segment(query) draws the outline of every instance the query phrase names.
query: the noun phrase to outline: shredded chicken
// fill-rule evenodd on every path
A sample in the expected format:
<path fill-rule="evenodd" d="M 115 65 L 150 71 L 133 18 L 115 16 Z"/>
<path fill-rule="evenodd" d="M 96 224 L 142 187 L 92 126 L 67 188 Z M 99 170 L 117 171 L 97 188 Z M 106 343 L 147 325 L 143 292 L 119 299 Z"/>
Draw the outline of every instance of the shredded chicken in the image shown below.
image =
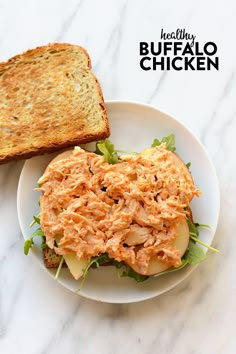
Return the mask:
<path fill-rule="evenodd" d="M 105 162 L 102 156 L 88 152 L 80 148 L 75 148 L 71 157 L 60 161 L 52 162 L 38 182 L 41 186 L 42 195 L 40 199 L 41 226 L 46 236 L 46 242 L 50 248 L 54 248 L 55 252 L 62 255 L 72 251 L 76 252 L 78 258 L 88 258 L 107 252 L 109 257 L 132 264 L 136 263 L 143 274 L 146 274 L 149 260 L 154 256 L 172 266 L 177 267 L 182 262 L 179 252 L 172 247 L 172 243 L 176 236 L 176 230 L 175 226 L 179 219 L 186 216 L 189 204 L 194 195 L 198 196 L 201 192 L 195 188 L 191 175 L 183 165 L 173 160 L 173 154 L 163 144 L 138 155 L 121 156 L 118 164 L 112 165 Z M 55 239 L 60 236 L 59 247 L 55 247 Z"/>

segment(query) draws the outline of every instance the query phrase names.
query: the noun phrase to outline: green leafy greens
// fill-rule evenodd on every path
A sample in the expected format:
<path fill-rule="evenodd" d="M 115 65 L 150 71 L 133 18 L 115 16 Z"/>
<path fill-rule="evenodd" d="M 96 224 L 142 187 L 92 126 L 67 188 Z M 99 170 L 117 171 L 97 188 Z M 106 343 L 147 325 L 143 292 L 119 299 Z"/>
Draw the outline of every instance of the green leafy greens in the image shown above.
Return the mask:
<path fill-rule="evenodd" d="M 189 227 L 190 239 L 196 242 L 212 251 L 216 253 L 220 253 L 218 252 L 220 251 L 208 245 L 204 242 L 198 239 L 199 234 L 199 230 L 197 229 L 201 228 L 206 227 L 204 228 L 209 228 L 209 225 L 204 224 L 194 223 L 188 218 L 187 219 L 188 225 Z"/>
<path fill-rule="evenodd" d="M 28 255 L 30 248 L 32 248 L 34 244 L 34 238 L 37 237 L 41 237 L 41 246 L 42 248 L 46 247 L 46 242 L 44 233 L 40 227 L 33 232 L 29 239 L 26 240 L 24 244 L 24 254 L 27 255 Z"/>
<path fill-rule="evenodd" d="M 99 141 L 96 144 L 96 148 L 95 152 L 96 154 L 104 156 L 104 160 L 108 163 L 110 164 L 114 164 L 118 163 L 118 156 L 117 152 L 114 148 L 114 144 L 111 143 L 110 140 L 106 139 L 107 140 Z"/>
<path fill-rule="evenodd" d="M 34 243 L 34 238 L 37 237 L 41 237 L 41 247 L 42 249 L 46 247 L 46 239 L 45 235 L 40 226 L 39 226 L 24 243 L 24 254 L 27 255 L 28 255 L 30 249 L 33 247 Z M 33 220 L 30 224 L 30 228 L 31 227 L 36 224 L 40 225 L 40 215 L 36 215 L 38 216 L 33 216 Z"/>
<path fill-rule="evenodd" d="M 97 268 L 101 266 L 106 264 L 109 265 L 109 264 L 115 266 L 115 268 L 121 271 L 118 273 L 119 277 L 123 277 L 127 276 L 134 279 L 138 282 L 140 282 L 144 281 L 150 277 L 136 273 L 130 266 L 123 262 L 119 262 L 114 259 L 109 257 L 107 253 L 102 254 L 98 256 L 92 257 L 86 268 L 83 271 L 83 278 L 85 279 L 88 275 L 89 269 L 92 268 Z"/>
<path fill-rule="evenodd" d="M 31 227 L 35 224 L 39 224 L 40 226 L 40 215 L 36 215 L 38 216 L 33 216 L 33 221 L 31 222 L 30 227 Z"/>
<path fill-rule="evenodd" d="M 58 280 L 61 269 L 64 262 L 64 258 L 65 257 L 61 256 L 59 266 L 58 267 L 54 278 L 56 279 L 54 280 Z"/>
<path fill-rule="evenodd" d="M 175 142 L 175 137 L 173 133 L 169 135 L 165 137 L 164 137 L 160 140 L 156 138 L 153 141 L 153 142 L 151 146 L 153 147 L 161 145 L 163 143 L 167 144 L 166 145 L 166 148 L 171 151 L 173 152 L 176 151 Z"/>
<path fill-rule="evenodd" d="M 191 162 L 187 162 L 189 163 L 186 163 L 186 167 L 189 169 L 191 165 Z"/>

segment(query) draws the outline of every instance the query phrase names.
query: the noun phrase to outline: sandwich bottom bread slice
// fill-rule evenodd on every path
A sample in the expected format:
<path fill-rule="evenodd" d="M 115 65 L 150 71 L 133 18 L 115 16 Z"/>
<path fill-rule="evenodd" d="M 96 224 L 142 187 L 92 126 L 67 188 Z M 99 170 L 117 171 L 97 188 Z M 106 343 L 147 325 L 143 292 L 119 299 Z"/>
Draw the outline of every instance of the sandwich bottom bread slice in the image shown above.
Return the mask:
<path fill-rule="evenodd" d="M 91 71 L 91 62 L 88 54 L 82 47 L 64 43 L 54 43 L 46 46 L 38 47 L 16 56 L 0 64 L 0 93 L 1 97 L 0 124 L 0 164 L 13 160 L 22 159 L 76 145 L 105 138 L 110 134 L 107 114 L 101 89 L 97 79 Z"/>
<path fill-rule="evenodd" d="M 47 267 L 57 267 L 61 261 L 65 262 L 75 279 L 81 278 L 90 265 L 101 257 L 103 263 L 127 265 L 134 272 L 145 277 L 163 272 L 171 268 L 176 269 L 182 265 L 182 258 L 190 245 L 190 236 L 188 218 L 191 219 L 190 204 L 193 197 L 200 195 L 200 191 L 195 187 L 191 174 L 183 161 L 163 144 L 146 149 L 140 154 L 119 156 L 107 156 L 103 146 L 98 143 L 101 148 L 102 154 L 86 151 L 78 147 L 73 150 L 64 152 L 51 161 L 40 180 L 38 190 L 42 192 L 40 199 L 40 223 L 45 239 L 44 258 Z M 58 257 L 56 262 L 51 258 L 52 262 L 48 261 L 48 256 L 52 252 Z M 110 161 L 105 161 L 104 156 Z"/>

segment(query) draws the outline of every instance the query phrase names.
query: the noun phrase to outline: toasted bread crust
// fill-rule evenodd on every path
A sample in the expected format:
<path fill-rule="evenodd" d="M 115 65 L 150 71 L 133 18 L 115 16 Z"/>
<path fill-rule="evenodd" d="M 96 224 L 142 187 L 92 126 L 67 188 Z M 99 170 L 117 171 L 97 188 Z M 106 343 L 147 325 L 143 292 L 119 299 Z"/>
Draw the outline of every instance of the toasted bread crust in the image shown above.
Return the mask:
<path fill-rule="evenodd" d="M 55 43 L 29 50 L 10 59 L 4 63 L 0 63 L 0 93 L 3 99 L 0 105 L 0 164 L 15 160 L 24 159 L 84 143 L 106 138 L 110 135 L 108 119 L 101 88 L 97 79 L 91 71 L 91 60 L 86 50 L 79 46 L 63 43 Z"/>
<path fill-rule="evenodd" d="M 9 162 L 14 161 L 18 161 L 24 159 L 28 159 L 35 156 L 43 155 L 47 153 L 51 153 L 62 150 L 66 148 L 68 148 L 76 146 L 80 144 L 83 144 L 88 143 L 93 141 L 106 139 L 108 135 L 104 133 L 99 135 L 93 136 L 92 134 L 90 135 L 84 136 L 83 138 L 76 140 L 72 141 L 68 141 L 62 144 L 58 145 L 48 145 L 48 146 L 44 148 L 40 148 L 36 150 L 31 150 L 29 151 L 7 156 L 2 159 L 0 158 L 0 165 Z"/>
<path fill-rule="evenodd" d="M 89 55 L 86 50 L 82 47 L 77 45 L 73 45 L 68 43 L 50 43 L 47 45 L 43 46 L 39 46 L 33 49 L 30 49 L 14 56 L 5 62 L 1 62 L 0 65 L 0 75 L 13 65 L 20 62 L 27 62 L 33 61 L 35 57 L 49 53 L 53 50 L 59 52 L 65 50 L 72 50 L 76 48 L 82 52 L 84 53 L 85 61 L 84 67 L 90 69 L 91 69 L 91 59 Z"/>

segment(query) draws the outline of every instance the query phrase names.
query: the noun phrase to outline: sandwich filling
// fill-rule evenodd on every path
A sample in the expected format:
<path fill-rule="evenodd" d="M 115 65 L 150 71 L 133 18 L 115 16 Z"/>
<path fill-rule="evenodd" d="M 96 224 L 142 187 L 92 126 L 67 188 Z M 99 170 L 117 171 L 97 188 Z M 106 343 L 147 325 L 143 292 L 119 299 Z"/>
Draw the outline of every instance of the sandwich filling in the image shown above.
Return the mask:
<path fill-rule="evenodd" d="M 47 245 L 59 255 L 75 253 L 78 259 L 90 259 L 95 256 L 107 253 L 109 257 L 119 262 L 122 261 L 130 265 L 136 264 L 141 274 L 147 274 L 149 260 L 154 257 L 170 266 L 177 267 L 181 264 L 181 255 L 179 250 L 172 246 L 177 236 L 176 226 L 187 218 L 190 202 L 194 196 L 199 196 L 200 192 L 195 186 L 192 178 L 187 168 L 177 156 L 166 148 L 166 143 L 145 150 L 142 154 L 121 156 L 118 163 L 113 165 L 105 162 L 103 156 L 76 147 L 68 158 L 50 163 L 43 175 L 38 181 L 42 194 L 40 198 L 40 224 L 45 235 Z"/>

